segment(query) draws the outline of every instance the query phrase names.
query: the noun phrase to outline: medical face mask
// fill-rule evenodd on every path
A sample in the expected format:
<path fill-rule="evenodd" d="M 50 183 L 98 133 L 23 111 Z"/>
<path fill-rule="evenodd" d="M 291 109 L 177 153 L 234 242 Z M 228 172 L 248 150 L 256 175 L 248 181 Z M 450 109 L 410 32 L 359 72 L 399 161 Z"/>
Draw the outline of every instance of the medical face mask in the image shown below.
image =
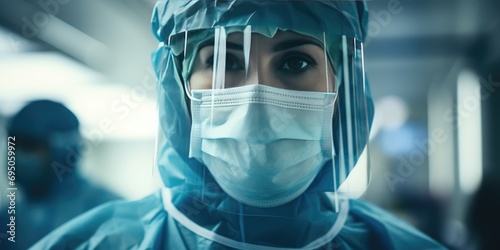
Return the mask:
<path fill-rule="evenodd" d="M 333 157 L 334 153 L 332 139 L 332 118 L 336 93 L 287 90 L 259 84 L 226 89 L 208 90 L 193 90 L 191 103 L 192 119 L 192 126 L 190 148 L 190 157 L 194 157 L 206 166 L 222 189 L 234 199 L 248 205 L 258 207 L 272 207 L 284 204 L 296 198 L 306 190 L 325 163 Z"/>

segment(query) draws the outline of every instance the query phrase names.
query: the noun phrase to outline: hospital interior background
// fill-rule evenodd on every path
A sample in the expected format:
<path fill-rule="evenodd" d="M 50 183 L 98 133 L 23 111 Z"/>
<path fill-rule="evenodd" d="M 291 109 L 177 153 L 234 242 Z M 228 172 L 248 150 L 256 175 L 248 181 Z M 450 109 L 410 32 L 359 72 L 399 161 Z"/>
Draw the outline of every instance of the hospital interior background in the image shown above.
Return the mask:
<path fill-rule="evenodd" d="M 367 2 L 370 10 L 369 38 L 364 47 L 365 67 L 375 103 L 375 117 L 370 137 L 370 158 L 371 172 L 369 188 L 360 197 L 387 209 L 451 248 L 466 249 L 471 221 L 483 219 L 493 222 L 499 218 L 487 217 L 487 211 L 480 207 L 471 215 L 472 207 L 485 201 L 476 197 L 482 182 L 500 183 L 500 166 L 497 152 L 499 147 L 500 67 L 500 32 L 499 3 L 494 1 L 445 1 L 378 0 Z M 111 0 L 107 1 L 59 0 L 0 0 L 0 152 L 7 152 L 5 127 L 9 118 L 30 100 L 43 98 L 62 102 L 79 117 L 86 147 L 80 171 L 87 179 L 127 199 L 138 199 L 156 190 L 160 185 L 154 164 L 155 142 L 157 131 L 157 87 L 149 55 L 158 46 L 150 27 L 150 17 L 155 0 Z M 0 207 L 7 203 L 5 171 L 0 171 Z M 483 197 L 500 197 L 500 188 L 493 185 L 492 191 L 486 190 Z M 6 169 L 6 153 L 0 153 L 0 169 Z M 485 198 L 493 203 L 484 206 L 498 208 L 497 200 Z"/>

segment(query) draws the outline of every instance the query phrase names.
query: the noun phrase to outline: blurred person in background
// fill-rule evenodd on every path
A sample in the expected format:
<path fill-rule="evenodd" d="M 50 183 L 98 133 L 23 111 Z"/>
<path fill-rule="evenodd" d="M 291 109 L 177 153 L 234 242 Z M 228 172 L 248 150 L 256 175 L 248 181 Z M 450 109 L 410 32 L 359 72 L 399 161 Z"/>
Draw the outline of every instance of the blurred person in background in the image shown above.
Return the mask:
<path fill-rule="evenodd" d="M 10 187 L 17 187 L 16 197 L 15 220 L 16 235 L 14 243 L 4 238 L 0 244 L 0 249 L 26 249 L 31 245 L 58 226 L 78 215 L 104 202 L 119 198 L 113 194 L 88 182 L 79 174 L 78 167 L 81 157 L 81 144 L 82 140 L 79 130 L 79 122 L 76 116 L 67 108 L 63 104 L 48 100 L 37 100 L 29 103 L 11 118 L 7 126 L 8 136 L 15 137 L 15 185 Z M 4 228 L 9 222 L 9 215 L 3 207 L 0 219 Z"/>
<path fill-rule="evenodd" d="M 157 151 L 157 165 L 164 187 L 156 193 L 137 201 L 108 203 L 65 224 L 34 245 L 33 249 L 441 249 L 440 245 L 419 231 L 379 208 L 366 202 L 347 198 L 340 188 L 366 149 L 373 113 L 373 104 L 364 73 L 362 43 L 366 36 L 368 15 L 365 3 L 361 1 L 170 1 L 157 3 L 152 20 L 153 30 L 161 45 L 153 56 L 153 62 L 159 82 L 159 114 L 160 128 Z M 360 160 L 359 165 L 368 164 Z"/>

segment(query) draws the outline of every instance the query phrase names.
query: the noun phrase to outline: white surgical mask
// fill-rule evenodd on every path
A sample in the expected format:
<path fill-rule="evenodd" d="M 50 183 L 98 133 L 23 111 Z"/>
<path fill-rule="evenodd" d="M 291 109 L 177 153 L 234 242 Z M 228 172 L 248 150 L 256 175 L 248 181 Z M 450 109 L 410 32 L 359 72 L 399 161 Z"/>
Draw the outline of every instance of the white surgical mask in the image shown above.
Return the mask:
<path fill-rule="evenodd" d="M 258 207 L 272 207 L 284 204 L 296 198 L 306 190 L 325 163 L 333 157 L 332 128 L 333 107 L 335 102 L 336 93 L 310 92 L 281 89 L 259 84 L 233 88 L 216 90 L 192 90 L 193 98 L 191 103 L 192 115 L 192 126 L 190 148 L 190 157 L 194 157 L 205 164 L 223 190 L 234 199 L 248 205 Z"/>

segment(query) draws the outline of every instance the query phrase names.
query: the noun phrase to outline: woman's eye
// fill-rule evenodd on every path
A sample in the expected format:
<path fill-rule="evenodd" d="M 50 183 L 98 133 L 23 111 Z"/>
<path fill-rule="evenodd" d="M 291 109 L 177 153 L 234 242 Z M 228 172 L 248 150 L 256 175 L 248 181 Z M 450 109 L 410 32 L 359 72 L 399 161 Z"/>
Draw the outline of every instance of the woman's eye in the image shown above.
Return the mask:
<path fill-rule="evenodd" d="M 244 68 L 237 57 L 233 55 L 229 54 L 227 54 L 226 57 L 226 70 L 234 71 L 243 69 Z"/>
<path fill-rule="evenodd" d="M 308 58 L 304 57 L 291 57 L 287 59 L 286 59 L 284 63 L 282 64 L 281 69 L 287 72 L 294 73 L 301 73 L 305 71 L 310 68 L 310 67 L 315 65 L 314 61 Z"/>
<path fill-rule="evenodd" d="M 226 56 L 225 69 L 229 71 L 233 71 L 245 69 L 244 68 L 242 64 L 237 57 L 231 54 L 227 54 Z M 206 63 L 207 67 L 212 68 L 213 68 L 214 61 L 214 57 L 213 55 L 209 57 L 208 57 L 205 63 Z"/>

